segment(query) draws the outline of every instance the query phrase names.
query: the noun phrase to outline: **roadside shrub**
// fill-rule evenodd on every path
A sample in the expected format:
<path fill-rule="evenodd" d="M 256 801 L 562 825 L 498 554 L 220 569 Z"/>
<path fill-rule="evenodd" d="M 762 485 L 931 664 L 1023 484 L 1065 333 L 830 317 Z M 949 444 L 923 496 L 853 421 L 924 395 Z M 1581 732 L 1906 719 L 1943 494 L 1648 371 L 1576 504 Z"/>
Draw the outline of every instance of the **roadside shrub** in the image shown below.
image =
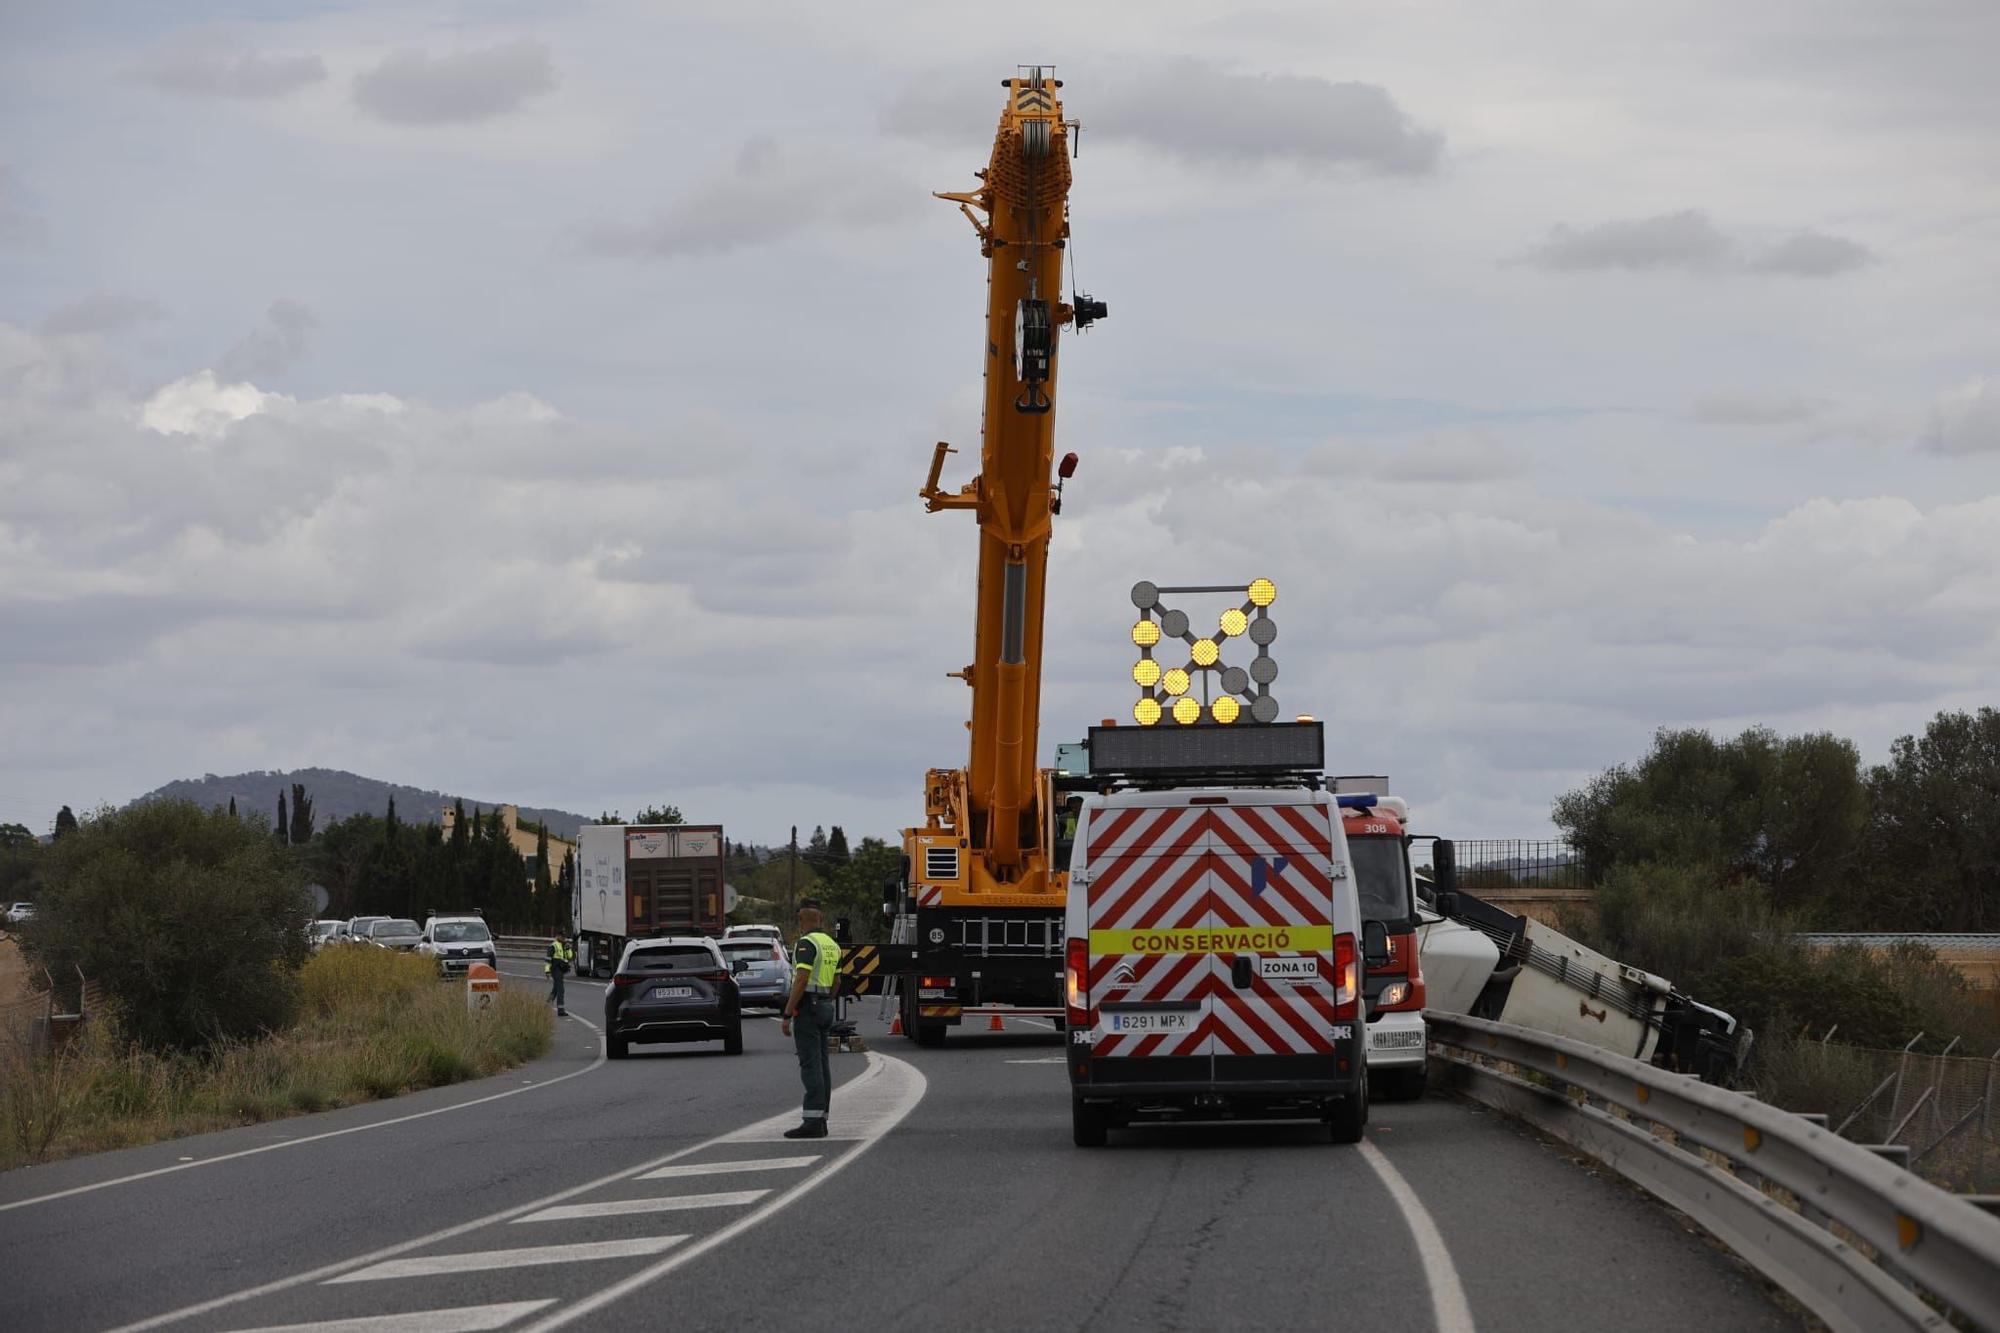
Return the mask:
<path fill-rule="evenodd" d="M 420 956 L 364 945 L 333 945 L 311 956 L 299 972 L 300 997 L 306 1014 L 326 1018 L 342 1012 L 354 1014 L 380 1007 L 399 1007 L 413 1002 L 418 996 L 438 988 L 436 964 Z"/>
<path fill-rule="evenodd" d="M 298 863 L 260 825 L 181 801 L 155 801 L 118 811 L 100 810 L 46 850 L 39 910 L 24 933 L 24 947 L 63 984 L 79 969 L 115 997 L 126 1034 L 152 1050 L 199 1050 L 280 1030 L 296 1010 L 296 971 L 306 955 L 305 927 L 312 911 Z"/>

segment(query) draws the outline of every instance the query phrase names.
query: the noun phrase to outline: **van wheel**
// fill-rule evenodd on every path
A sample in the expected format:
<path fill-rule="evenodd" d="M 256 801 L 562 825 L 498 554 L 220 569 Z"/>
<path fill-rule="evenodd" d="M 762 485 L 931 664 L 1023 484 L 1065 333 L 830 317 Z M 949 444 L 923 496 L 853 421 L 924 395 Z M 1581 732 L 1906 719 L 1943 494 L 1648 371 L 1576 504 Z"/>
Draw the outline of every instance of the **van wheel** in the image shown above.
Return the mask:
<path fill-rule="evenodd" d="M 1374 1087 L 1374 1093 L 1386 1102 L 1403 1102 L 1419 1100 L 1425 1093 L 1427 1081 L 1427 1066 L 1416 1066 L 1386 1070 L 1371 1076 L 1370 1080 Z"/>
<path fill-rule="evenodd" d="M 1074 1146 L 1088 1148 L 1105 1146 L 1108 1135 L 1108 1118 L 1107 1108 L 1089 1104 L 1079 1098 L 1072 1098 L 1073 1126 L 1072 1134 Z"/>
<path fill-rule="evenodd" d="M 1361 1141 L 1368 1116 L 1367 1080 L 1365 1076 L 1360 1080 L 1356 1093 L 1336 1103 L 1328 1115 L 1330 1140 L 1338 1144 L 1352 1144 Z"/>

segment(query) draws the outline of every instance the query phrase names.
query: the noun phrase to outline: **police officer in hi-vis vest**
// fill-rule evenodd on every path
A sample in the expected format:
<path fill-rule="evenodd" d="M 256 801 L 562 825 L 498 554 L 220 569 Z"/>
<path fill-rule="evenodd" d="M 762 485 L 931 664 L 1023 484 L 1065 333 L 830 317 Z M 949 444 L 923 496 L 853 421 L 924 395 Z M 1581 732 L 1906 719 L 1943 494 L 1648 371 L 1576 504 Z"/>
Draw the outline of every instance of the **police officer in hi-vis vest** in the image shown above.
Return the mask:
<path fill-rule="evenodd" d="M 794 1038 L 804 1087 L 802 1123 L 783 1135 L 789 1139 L 826 1137 L 831 1085 L 828 1039 L 835 1022 L 835 998 L 840 949 L 834 939 L 820 929 L 824 917 L 817 901 L 808 899 L 800 905 L 797 920 L 800 934 L 793 951 L 795 966 L 793 983 L 783 1011 L 783 1033 Z"/>
<path fill-rule="evenodd" d="M 559 935 L 552 938 L 545 957 L 544 971 L 551 979 L 552 987 L 550 997 L 555 1006 L 558 1016 L 566 1016 L 564 989 L 564 977 L 570 969 L 574 956 L 574 949 Z"/>

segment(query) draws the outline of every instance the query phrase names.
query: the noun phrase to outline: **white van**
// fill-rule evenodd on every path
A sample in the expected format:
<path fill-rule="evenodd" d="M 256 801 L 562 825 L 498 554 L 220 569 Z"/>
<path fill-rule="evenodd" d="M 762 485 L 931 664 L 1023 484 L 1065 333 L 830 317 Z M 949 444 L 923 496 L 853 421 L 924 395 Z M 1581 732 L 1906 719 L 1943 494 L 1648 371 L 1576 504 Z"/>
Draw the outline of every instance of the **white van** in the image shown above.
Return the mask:
<path fill-rule="evenodd" d="M 1387 938 L 1381 923 L 1363 923 L 1342 823 L 1331 793 L 1305 786 L 1111 791 L 1085 800 L 1071 866 L 1066 915 L 1066 1007 L 1074 1140 L 1078 1146 L 1102 1146 L 1108 1129 L 1155 1119 L 1314 1118 L 1327 1122 L 1334 1142 L 1358 1142 L 1368 1117 L 1364 1002 L 1360 982 L 1364 961 L 1387 961 Z"/>

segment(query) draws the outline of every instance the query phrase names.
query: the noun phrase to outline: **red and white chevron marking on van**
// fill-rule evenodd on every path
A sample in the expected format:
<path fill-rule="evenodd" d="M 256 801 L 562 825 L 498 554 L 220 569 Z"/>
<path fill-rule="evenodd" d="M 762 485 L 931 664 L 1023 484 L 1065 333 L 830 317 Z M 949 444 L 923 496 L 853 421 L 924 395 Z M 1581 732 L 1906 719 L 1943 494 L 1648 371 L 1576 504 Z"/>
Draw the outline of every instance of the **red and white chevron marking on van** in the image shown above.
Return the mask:
<path fill-rule="evenodd" d="M 1331 826 L 1323 806 L 1239 803 L 1131 806 L 1091 812 L 1087 930 L 1129 932 L 1189 931 L 1205 928 L 1315 928 L 1331 946 L 1333 868 Z M 1268 979 L 1261 975 L 1263 953 L 1248 987 L 1235 985 L 1236 951 L 1092 952 L 1087 972 L 1096 1058 L 1219 1055 L 1285 1055 L 1329 1052 L 1335 1012 L 1335 959 L 1330 948 L 1276 951 L 1316 964 L 1305 978 Z M 1198 1004 L 1192 1031 L 1139 1034 L 1107 1031 L 1101 1005 Z"/>

